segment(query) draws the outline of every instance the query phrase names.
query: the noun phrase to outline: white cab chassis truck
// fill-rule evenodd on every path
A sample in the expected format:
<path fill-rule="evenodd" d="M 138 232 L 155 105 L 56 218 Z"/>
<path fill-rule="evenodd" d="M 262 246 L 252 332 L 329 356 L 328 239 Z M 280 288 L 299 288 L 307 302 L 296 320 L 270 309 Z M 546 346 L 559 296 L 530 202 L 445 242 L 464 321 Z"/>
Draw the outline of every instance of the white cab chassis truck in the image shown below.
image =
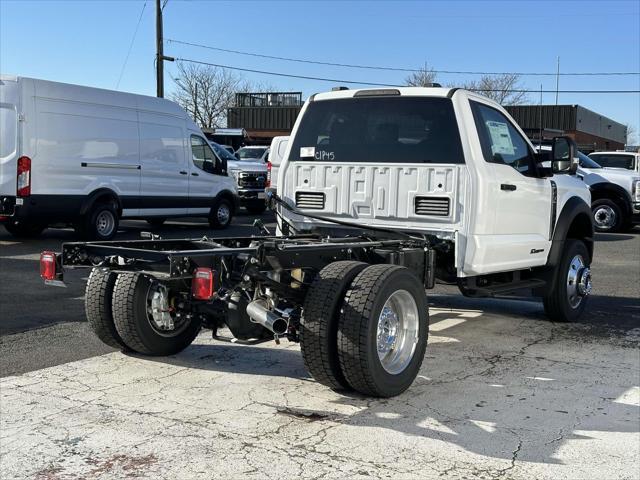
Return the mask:
<path fill-rule="evenodd" d="M 551 167 L 544 168 L 529 141 L 505 111 L 494 102 L 465 90 L 436 88 L 405 88 L 331 92 L 310 97 L 297 120 L 279 171 L 278 190 L 267 193 L 278 218 L 278 234 L 239 238 L 212 238 L 168 240 L 157 238 L 124 242 L 66 243 L 60 253 L 42 252 L 41 275 L 49 285 L 63 282 L 63 268 L 91 268 L 86 295 L 87 319 L 100 339 L 111 346 L 150 355 L 171 355 L 188 346 L 203 326 L 213 330 L 214 338 L 250 343 L 283 338 L 299 342 L 306 367 L 316 380 L 331 388 L 384 397 L 400 394 L 410 386 L 420 369 L 427 345 L 428 311 L 426 292 L 437 281 L 457 284 L 464 295 L 478 297 L 527 290 L 542 298 L 547 316 L 556 321 L 574 321 L 583 313 L 591 287 L 593 232 L 588 188 L 574 176 L 578 163 L 576 145 L 564 136 L 554 140 Z M 217 331 L 226 325 L 234 338 L 222 337 Z"/>

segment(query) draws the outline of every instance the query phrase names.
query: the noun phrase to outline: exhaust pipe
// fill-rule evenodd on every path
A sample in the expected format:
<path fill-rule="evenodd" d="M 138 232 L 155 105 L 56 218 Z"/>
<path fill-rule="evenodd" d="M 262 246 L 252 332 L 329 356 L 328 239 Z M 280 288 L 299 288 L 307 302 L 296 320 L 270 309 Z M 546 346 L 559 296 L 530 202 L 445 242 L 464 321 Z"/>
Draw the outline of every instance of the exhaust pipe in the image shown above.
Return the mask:
<path fill-rule="evenodd" d="M 247 305 L 246 310 L 247 314 L 253 322 L 258 323 L 277 335 L 282 335 L 286 333 L 288 329 L 288 321 L 279 316 L 265 307 L 265 301 L 259 299 L 251 302 Z"/>

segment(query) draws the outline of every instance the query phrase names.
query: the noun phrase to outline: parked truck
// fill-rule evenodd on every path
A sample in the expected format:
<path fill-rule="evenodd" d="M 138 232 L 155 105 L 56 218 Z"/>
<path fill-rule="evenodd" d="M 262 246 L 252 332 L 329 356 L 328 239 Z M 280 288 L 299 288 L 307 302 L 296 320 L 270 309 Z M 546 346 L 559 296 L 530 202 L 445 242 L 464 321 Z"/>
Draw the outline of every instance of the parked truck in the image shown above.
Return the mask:
<path fill-rule="evenodd" d="M 61 284 L 65 268 L 91 268 L 86 293 L 86 315 L 97 336 L 108 345 L 149 355 L 171 355 L 189 346 L 203 326 L 220 339 L 219 329 L 227 326 L 237 343 L 286 339 L 300 343 L 305 366 L 317 381 L 332 388 L 354 390 L 366 395 L 387 397 L 400 394 L 412 384 L 421 366 L 427 345 L 429 315 L 426 292 L 437 281 L 456 284 L 465 296 L 480 297 L 523 291 L 541 297 L 546 314 L 554 321 L 576 321 L 584 311 L 592 286 L 593 229 L 588 188 L 574 176 L 579 162 L 575 142 L 563 136 L 553 140 L 551 167 L 545 168 L 528 139 L 502 107 L 485 97 L 460 89 L 434 88 L 347 90 L 314 95 L 307 101 L 295 125 L 280 168 L 277 192 L 268 192 L 269 202 L 279 218 L 278 234 L 238 238 L 210 238 L 167 240 L 154 237 L 132 241 L 63 244 L 62 253 L 42 252 L 41 275 L 49 284 Z"/>

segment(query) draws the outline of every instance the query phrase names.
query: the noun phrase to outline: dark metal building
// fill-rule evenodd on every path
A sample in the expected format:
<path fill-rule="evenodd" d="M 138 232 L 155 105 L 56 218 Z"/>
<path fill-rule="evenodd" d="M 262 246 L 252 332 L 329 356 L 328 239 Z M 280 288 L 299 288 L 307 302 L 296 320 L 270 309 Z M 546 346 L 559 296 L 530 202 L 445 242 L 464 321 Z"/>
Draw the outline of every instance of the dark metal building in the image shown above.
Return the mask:
<path fill-rule="evenodd" d="M 247 143 L 256 144 L 269 144 L 274 136 L 289 135 L 303 104 L 301 92 L 249 92 L 236 94 L 235 106 L 228 109 L 227 114 L 227 127 L 234 129 L 245 129 L 247 136 Z"/>
<path fill-rule="evenodd" d="M 546 139 L 545 130 L 570 136 L 575 140 L 581 150 L 587 153 L 597 150 L 610 150 L 623 149 L 626 141 L 626 126 L 622 124 L 579 105 L 521 105 L 517 106 L 505 106 L 506 109 L 531 139 L 539 139 L 541 129 Z"/>

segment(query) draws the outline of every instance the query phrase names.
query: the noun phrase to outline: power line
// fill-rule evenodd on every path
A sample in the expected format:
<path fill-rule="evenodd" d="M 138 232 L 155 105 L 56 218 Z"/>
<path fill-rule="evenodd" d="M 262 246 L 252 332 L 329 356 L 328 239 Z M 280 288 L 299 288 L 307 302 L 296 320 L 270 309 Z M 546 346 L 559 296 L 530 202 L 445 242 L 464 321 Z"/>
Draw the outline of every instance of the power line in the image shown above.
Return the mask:
<path fill-rule="evenodd" d="M 119 86 L 121 80 L 133 46 L 136 38 L 137 34 L 143 15 L 147 2 L 145 1 L 142 8 L 134 33 L 127 52 L 125 59 L 120 72 L 116 86 L 116 90 L 118 90 Z"/>
<path fill-rule="evenodd" d="M 207 62 L 184 58 L 176 57 L 175 61 L 211 66 L 226 69 L 276 76 L 328 82 L 339 84 L 347 84 L 390 87 L 406 87 L 406 85 L 401 85 L 385 83 L 377 83 L 373 82 L 317 77 L 285 73 L 252 69 Z M 640 93 L 640 90 L 559 90 L 558 93 L 589 94 L 633 94 Z M 545 90 L 513 89 L 467 89 L 476 92 L 499 92 L 522 93 L 556 93 L 556 90 Z"/>
<path fill-rule="evenodd" d="M 167 42 L 235 54 L 262 58 L 301 63 L 350 68 L 391 71 L 411 73 L 421 72 L 425 69 L 420 69 L 401 67 L 394 67 L 363 65 L 343 63 L 339 63 L 287 57 L 276 56 L 223 48 L 178 40 L 172 39 L 166 39 Z M 489 75 L 508 75 L 531 76 L 557 76 L 558 72 L 494 72 L 472 71 L 440 70 L 429 70 L 435 73 L 448 74 Z M 559 76 L 619 76 L 640 75 L 640 72 L 560 72 Z"/>

